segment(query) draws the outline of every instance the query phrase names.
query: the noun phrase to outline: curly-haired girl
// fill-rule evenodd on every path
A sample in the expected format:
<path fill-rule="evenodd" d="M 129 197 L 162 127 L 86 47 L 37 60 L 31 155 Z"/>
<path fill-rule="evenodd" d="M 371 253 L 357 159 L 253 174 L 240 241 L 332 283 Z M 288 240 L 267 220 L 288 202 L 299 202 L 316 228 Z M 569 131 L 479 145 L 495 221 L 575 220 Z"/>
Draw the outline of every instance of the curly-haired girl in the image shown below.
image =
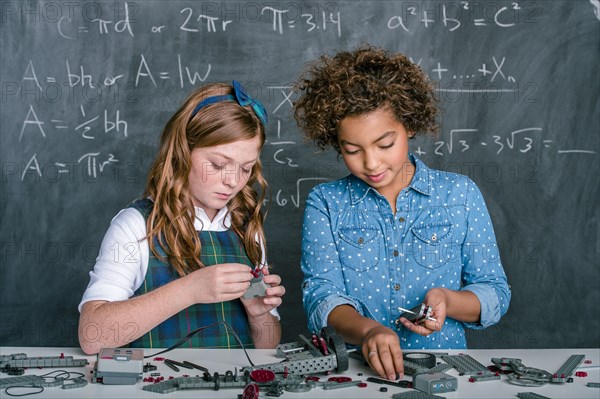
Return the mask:
<path fill-rule="evenodd" d="M 128 344 L 135 347 L 170 347 L 194 329 L 225 321 L 232 326 L 244 344 L 260 348 L 273 348 L 278 344 L 281 333 L 277 309 L 285 290 L 278 275 L 269 274 L 265 259 L 265 241 L 261 209 L 267 186 L 263 177 L 259 154 L 265 142 L 266 112 L 261 104 L 247 95 L 240 84 L 234 80 L 233 86 L 221 83 L 208 84 L 194 91 L 166 125 L 161 138 L 159 152 L 149 173 L 144 197 L 133 202 L 113 219 L 104 239 L 86 291 L 80 304 L 79 341 L 84 352 L 92 354 L 105 347 L 116 347 Z M 238 343 L 224 325 L 192 337 L 189 346 L 236 348 Z M 242 297 L 261 271 L 266 288 L 262 296 Z"/>
<path fill-rule="evenodd" d="M 295 117 L 304 133 L 321 148 L 332 147 L 340 154 L 351 174 L 343 179 L 318 185 L 310 193 L 306 203 L 302 242 L 303 302 L 311 330 L 316 331 L 327 325 L 332 326 L 348 343 L 358 345 L 374 371 L 387 378 L 394 379 L 403 374 L 402 350 L 466 348 L 464 327 L 479 329 L 495 324 L 508 310 L 511 294 L 501 262 L 490 217 L 480 191 L 468 177 L 431 169 L 408 151 L 408 140 L 419 134 L 435 131 L 436 104 L 431 83 L 418 67 L 401 54 L 390 54 L 379 48 L 363 47 L 351 52 L 341 52 L 332 57 L 324 56 L 309 66 L 297 85 L 301 93 L 295 105 Z M 403 313 L 422 304 L 433 313 L 412 323 Z"/>

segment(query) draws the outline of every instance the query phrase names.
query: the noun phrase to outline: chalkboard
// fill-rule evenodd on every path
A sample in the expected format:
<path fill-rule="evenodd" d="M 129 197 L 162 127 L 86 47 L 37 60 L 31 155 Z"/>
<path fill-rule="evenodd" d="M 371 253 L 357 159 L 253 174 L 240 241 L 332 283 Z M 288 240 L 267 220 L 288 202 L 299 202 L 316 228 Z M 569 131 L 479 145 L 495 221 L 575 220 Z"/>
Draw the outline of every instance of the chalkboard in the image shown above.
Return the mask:
<path fill-rule="evenodd" d="M 409 55 L 436 83 L 442 110 L 439 138 L 421 138 L 411 143 L 411 150 L 432 167 L 467 174 L 479 185 L 488 203 L 513 295 L 509 313 L 497 326 L 468 334 L 471 348 L 598 347 L 600 343 L 599 206 L 599 96 L 600 13 L 597 1 L 439 1 L 263 2 L 107 2 L 2 1 L 1 6 L 1 269 L 0 345 L 27 346 L 77 346 L 78 305 L 110 218 L 143 192 L 147 172 L 156 153 L 159 136 L 166 121 L 192 89 L 205 82 L 237 80 L 265 104 L 271 117 L 262 159 L 271 190 L 266 226 L 269 258 L 288 290 L 281 311 L 285 342 L 308 329 L 301 305 L 300 237 L 304 200 L 313 185 L 347 175 L 345 167 L 333 151 L 320 153 L 314 145 L 304 142 L 291 115 L 291 104 L 297 96 L 291 87 L 306 63 L 325 53 L 351 49 L 366 43 Z"/>

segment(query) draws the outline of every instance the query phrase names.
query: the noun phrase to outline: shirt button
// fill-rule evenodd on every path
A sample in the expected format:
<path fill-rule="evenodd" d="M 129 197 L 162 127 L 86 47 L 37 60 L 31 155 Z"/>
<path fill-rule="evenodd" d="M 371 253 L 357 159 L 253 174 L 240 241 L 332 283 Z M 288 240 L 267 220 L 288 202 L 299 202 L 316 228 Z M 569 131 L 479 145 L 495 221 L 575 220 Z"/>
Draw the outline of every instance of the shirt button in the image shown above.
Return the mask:
<path fill-rule="evenodd" d="M 358 244 L 360 244 L 364 243 L 364 240 L 361 236 L 358 240 Z"/>
<path fill-rule="evenodd" d="M 398 221 L 402 223 L 405 222 L 405 218 L 403 217 L 401 217 L 397 220 L 400 220 Z"/>
<path fill-rule="evenodd" d="M 399 255 L 399 252 L 396 250 L 393 251 L 393 256 L 396 257 Z"/>
<path fill-rule="evenodd" d="M 399 284 L 395 284 L 393 288 L 397 291 L 400 290 L 400 286 Z"/>

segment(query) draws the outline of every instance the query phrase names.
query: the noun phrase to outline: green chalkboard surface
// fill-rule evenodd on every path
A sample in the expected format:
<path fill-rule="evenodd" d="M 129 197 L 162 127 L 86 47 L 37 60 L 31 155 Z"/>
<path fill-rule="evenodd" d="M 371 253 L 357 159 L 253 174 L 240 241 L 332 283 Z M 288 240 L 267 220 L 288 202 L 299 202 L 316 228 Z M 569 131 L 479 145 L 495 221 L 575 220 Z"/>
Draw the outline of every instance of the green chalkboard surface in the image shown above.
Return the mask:
<path fill-rule="evenodd" d="M 406 54 L 436 82 L 442 110 L 438 138 L 421 138 L 411 143 L 411 150 L 432 167 L 467 174 L 480 186 L 490 210 L 513 295 L 510 312 L 497 326 L 468 334 L 471 348 L 598 347 L 600 341 L 599 120 L 600 15 L 598 1 L 291 1 L 277 2 L 107 1 L 73 2 L 3 0 L 0 4 L 1 86 L 0 345 L 27 346 L 77 346 L 77 308 L 111 217 L 143 191 L 147 171 L 155 155 L 160 134 L 169 117 L 192 89 L 205 82 L 238 80 L 267 107 L 270 118 L 262 160 L 271 191 L 266 224 L 269 258 L 288 289 L 281 311 L 285 340 L 291 340 L 307 329 L 301 301 L 300 240 L 304 199 L 313 185 L 346 175 L 346 168 L 333 152 L 320 153 L 301 137 L 291 115 L 291 104 L 297 96 L 291 87 L 306 63 L 325 53 L 351 49 L 366 43 Z"/>

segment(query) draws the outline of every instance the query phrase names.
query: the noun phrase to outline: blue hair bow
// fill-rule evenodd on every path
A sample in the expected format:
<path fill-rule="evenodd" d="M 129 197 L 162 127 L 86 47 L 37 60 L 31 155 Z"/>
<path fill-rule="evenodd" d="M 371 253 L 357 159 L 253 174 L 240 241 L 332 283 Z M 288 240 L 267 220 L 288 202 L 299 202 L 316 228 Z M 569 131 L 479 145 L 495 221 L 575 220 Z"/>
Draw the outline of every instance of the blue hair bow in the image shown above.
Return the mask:
<path fill-rule="evenodd" d="M 235 95 L 229 95 L 211 96 L 201 101 L 195 108 L 192 113 L 191 118 L 201 109 L 206 106 L 217 103 L 227 101 L 234 101 L 243 106 L 250 106 L 265 127 L 268 122 L 268 118 L 266 110 L 260 101 L 253 98 L 249 95 L 238 81 L 234 80 L 232 81 Z"/>

